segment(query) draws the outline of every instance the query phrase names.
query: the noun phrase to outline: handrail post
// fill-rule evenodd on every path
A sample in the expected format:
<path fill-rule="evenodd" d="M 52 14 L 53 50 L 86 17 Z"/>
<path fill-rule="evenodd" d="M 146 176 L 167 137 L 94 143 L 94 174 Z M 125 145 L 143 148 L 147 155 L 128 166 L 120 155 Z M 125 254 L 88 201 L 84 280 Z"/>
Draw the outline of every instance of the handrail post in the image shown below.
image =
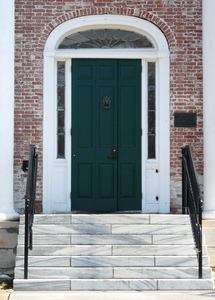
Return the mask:
<path fill-rule="evenodd" d="M 199 278 L 203 278 L 202 265 L 202 217 L 203 203 L 203 199 L 201 194 L 196 172 L 193 158 L 191 149 L 189 145 L 186 145 L 182 150 L 182 157 L 181 155 L 182 161 L 182 214 L 189 213 L 195 244 L 197 252 L 198 262 L 199 267 L 198 272 Z"/>
<path fill-rule="evenodd" d="M 28 230 L 29 223 L 28 225 L 29 208 L 29 200 L 27 199 L 25 199 L 25 238 L 24 255 L 24 279 L 27 279 L 28 277 L 28 234 L 29 228 Z"/>
<path fill-rule="evenodd" d="M 182 214 L 186 214 L 188 213 L 187 210 L 188 205 L 187 200 L 187 182 L 186 171 L 184 167 L 183 157 L 186 158 L 187 158 L 187 150 L 185 146 L 183 149 L 182 147 Z"/>
<path fill-rule="evenodd" d="M 200 246 L 199 253 L 199 258 L 198 256 L 199 262 L 199 278 L 203 278 L 202 265 L 202 215 L 203 205 L 203 201 L 201 197 L 199 200 L 199 227 L 200 225 L 199 231 L 199 235 L 200 243 L 199 248 Z"/>
<path fill-rule="evenodd" d="M 35 154 L 35 147 L 34 145 L 30 145 L 29 161 L 29 165 L 27 179 L 25 199 L 25 235 L 24 256 L 24 279 L 28 279 L 28 253 L 29 249 L 32 250 L 33 246 L 32 239 L 33 241 L 33 228 L 32 230 L 35 210 L 35 203 L 36 187 L 37 173 L 38 159 L 38 155 Z"/>

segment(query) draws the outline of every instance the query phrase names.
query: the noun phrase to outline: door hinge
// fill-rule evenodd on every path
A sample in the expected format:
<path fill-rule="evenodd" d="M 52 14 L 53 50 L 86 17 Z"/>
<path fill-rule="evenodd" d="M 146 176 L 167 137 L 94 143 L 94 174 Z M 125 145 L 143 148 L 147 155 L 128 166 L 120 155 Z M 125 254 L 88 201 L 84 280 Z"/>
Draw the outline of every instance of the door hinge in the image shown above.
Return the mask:
<path fill-rule="evenodd" d="M 143 199 L 143 193 L 141 193 L 141 199 Z"/>
<path fill-rule="evenodd" d="M 70 69 L 72 73 L 72 66 L 70 66 Z"/>
<path fill-rule="evenodd" d="M 70 192 L 70 199 L 72 199 L 72 192 Z"/>
<path fill-rule="evenodd" d="M 70 129 L 70 135 L 72 135 L 72 129 Z"/>
<path fill-rule="evenodd" d="M 143 134 L 143 130 L 141 128 L 141 137 Z"/>

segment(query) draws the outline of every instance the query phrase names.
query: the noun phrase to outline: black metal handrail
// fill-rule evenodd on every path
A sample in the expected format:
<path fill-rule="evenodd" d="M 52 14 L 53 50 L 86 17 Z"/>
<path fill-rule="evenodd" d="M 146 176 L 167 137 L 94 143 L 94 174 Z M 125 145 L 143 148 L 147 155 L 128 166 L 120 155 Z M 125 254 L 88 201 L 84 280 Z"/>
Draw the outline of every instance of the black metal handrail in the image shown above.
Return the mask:
<path fill-rule="evenodd" d="M 182 157 L 181 155 L 182 161 L 182 213 L 190 215 L 191 224 L 194 237 L 196 250 L 197 252 L 199 268 L 199 278 L 202 278 L 202 220 L 203 202 L 203 198 L 199 186 L 196 173 L 195 167 L 191 150 L 191 146 L 187 145 L 182 149 Z"/>
<path fill-rule="evenodd" d="M 24 279 L 28 279 L 28 249 L 32 250 L 33 246 L 33 222 L 35 210 L 35 206 L 36 184 L 37 177 L 38 159 L 38 155 L 34 152 L 36 152 L 36 149 L 34 145 L 30 145 L 29 161 L 28 168 L 27 182 L 26 186 L 25 203 L 25 235 L 24 256 Z"/>

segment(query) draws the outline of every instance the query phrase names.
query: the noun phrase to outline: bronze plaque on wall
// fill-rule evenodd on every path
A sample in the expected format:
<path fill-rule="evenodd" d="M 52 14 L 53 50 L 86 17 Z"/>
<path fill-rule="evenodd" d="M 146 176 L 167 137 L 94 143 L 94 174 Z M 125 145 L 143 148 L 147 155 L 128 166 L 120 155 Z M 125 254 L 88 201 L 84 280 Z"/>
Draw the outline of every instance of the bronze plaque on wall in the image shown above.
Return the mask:
<path fill-rule="evenodd" d="M 197 122 L 196 113 L 174 113 L 174 127 L 194 127 L 195 129 Z"/>

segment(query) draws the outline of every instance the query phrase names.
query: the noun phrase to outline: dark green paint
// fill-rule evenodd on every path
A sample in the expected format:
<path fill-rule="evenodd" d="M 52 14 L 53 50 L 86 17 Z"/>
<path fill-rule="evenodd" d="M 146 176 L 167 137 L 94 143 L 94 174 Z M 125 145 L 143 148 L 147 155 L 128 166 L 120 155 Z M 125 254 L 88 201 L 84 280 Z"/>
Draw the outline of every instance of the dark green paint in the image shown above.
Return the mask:
<path fill-rule="evenodd" d="M 141 64 L 140 60 L 112 60 L 75 59 L 71 62 L 73 66 L 72 83 L 72 175 L 72 210 L 89 211 L 114 211 L 137 210 L 141 210 Z M 111 155 L 112 147 L 117 149 L 117 160 L 112 160 L 107 157 Z M 110 97 L 110 107 L 106 109 L 103 101 L 106 96 Z"/>

